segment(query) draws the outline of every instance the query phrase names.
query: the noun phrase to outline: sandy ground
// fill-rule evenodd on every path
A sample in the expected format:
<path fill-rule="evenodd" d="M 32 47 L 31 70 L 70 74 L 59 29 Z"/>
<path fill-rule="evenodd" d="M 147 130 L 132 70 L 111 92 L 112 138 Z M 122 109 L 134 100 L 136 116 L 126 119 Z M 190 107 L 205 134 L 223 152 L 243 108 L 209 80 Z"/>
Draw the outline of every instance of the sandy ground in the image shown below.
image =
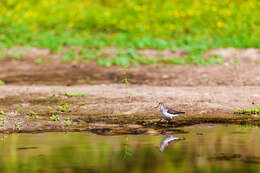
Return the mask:
<path fill-rule="evenodd" d="M 167 127 L 171 128 L 178 126 L 205 123 L 258 123 L 259 118 L 254 116 L 247 117 L 242 115 L 233 115 L 234 110 L 246 108 L 252 108 L 259 104 L 260 91 L 260 87 L 167 87 L 163 87 L 143 85 L 130 85 L 128 89 L 122 84 L 103 84 L 101 85 L 61 86 L 14 86 L 16 85 L 1 86 L 0 109 L 4 110 L 5 114 L 4 116 L 7 121 L 4 126 L 2 124 L 2 132 L 14 132 L 18 131 L 25 132 L 58 131 L 76 131 L 87 130 L 102 134 L 132 134 L 145 133 L 150 134 L 165 133 L 161 131 Z M 185 111 L 186 114 L 173 120 L 170 124 L 164 120 L 162 123 L 156 124 L 161 117 L 158 108 L 154 108 L 159 102 L 163 102 L 168 106 L 177 110 Z M 68 97 L 61 94 L 67 91 L 83 93 L 87 95 L 83 97 Z M 65 103 L 69 104 L 69 109 L 63 113 L 56 108 Z M 50 120 L 50 116 L 59 113 L 61 120 L 56 122 Z M 63 120 L 69 120 L 73 123 L 70 127 L 63 124 Z M 39 116 L 36 120 L 29 114 L 30 110 Z M 18 130 L 15 125 L 18 121 L 20 125 Z M 49 107 L 53 108 L 50 111 Z"/>
<path fill-rule="evenodd" d="M 153 108 L 160 102 L 163 102 L 170 107 L 181 110 L 185 110 L 189 114 L 213 114 L 211 115 L 220 114 L 233 114 L 234 110 L 246 108 L 252 108 L 260 104 L 260 87 L 228 87 L 224 86 L 220 87 L 162 87 L 143 85 L 131 85 L 127 88 L 122 84 L 104 84 L 102 85 L 88 85 L 72 86 L 68 87 L 64 86 L 16 86 L 12 85 L 4 86 L 0 86 L 1 99 L 10 98 L 14 96 L 21 99 L 37 99 L 37 97 L 30 94 L 42 94 L 42 96 L 51 97 L 58 94 L 70 91 L 74 92 L 78 92 L 86 94 L 83 100 L 87 103 L 87 109 L 91 111 L 95 110 L 102 113 L 107 110 L 111 111 L 115 114 L 136 114 L 140 113 L 159 114 L 158 110 Z"/>

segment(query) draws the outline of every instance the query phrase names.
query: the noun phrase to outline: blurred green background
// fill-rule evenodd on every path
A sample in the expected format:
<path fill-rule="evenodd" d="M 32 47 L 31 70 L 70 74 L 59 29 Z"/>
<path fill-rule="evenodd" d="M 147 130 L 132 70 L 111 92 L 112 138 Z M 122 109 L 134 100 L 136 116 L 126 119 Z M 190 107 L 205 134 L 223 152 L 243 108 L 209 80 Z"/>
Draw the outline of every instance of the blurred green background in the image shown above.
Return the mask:
<path fill-rule="evenodd" d="M 181 48 L 190 55 L 189 59 L 184 61 L 177 60 L 177 64 L 181 64 L 194 62 L 194 58 L 190 56 L 201 57 L 205 51 L 214 48 L 218 48 L 233 47 L 237 48 L 260 47 L 260 1 L 256 0 L 120 0 L 54 0 L 50 1 L 42 0 L 29 0 L 25 1 L 15 0 L 1 0 L 0 5 L 0 46 L 2 50 L 7 49 L 15 45 L 23 45 L 37 47 L 45 47 L 50 48 L 53 52 L 57 51 L 63 46 L 80 46 L 94 49 L 110 46 L 115 46 L 136 49 L 148 48 L 161 49 L 169 49 L 174 50 Z M 99 59 L 99 64 L 108 65 L 115 64 L 114 60 L 110 62 L 103 62 Z M 148 59 L 146 63 L 157 63 L 156 60 Z M 135 64 L 127 61 L 115 65 L 130 64 Z M 207 65 L 207 61 L 202 63 L 200 59 L 196 64 Z M 93 56 L 97 56 L 95 51 L 89 53 Z M 141 62 L 146 60 L 141 59 L 135 62 Z"/>

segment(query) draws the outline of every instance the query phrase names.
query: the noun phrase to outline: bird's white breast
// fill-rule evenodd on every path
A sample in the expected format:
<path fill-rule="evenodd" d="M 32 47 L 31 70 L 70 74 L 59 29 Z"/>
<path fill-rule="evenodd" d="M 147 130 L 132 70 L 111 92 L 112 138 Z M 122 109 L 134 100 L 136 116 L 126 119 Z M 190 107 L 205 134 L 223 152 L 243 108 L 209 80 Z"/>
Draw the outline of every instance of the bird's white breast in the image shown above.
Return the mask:
<path fill-rule="evenodd" d="M 171 114 L 166 111 L 163 111 L 162 114 L 167 118 L 173 119 L 171 118 L 175 117 L 180 115 L 178 114 Z"/>

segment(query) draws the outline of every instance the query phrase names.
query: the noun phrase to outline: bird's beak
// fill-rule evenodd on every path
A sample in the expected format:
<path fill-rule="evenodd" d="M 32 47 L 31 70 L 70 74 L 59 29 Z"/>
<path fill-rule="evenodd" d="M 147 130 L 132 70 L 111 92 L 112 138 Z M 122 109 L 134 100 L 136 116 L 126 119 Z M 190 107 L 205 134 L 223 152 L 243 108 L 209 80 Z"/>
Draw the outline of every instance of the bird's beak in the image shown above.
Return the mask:
<path fill-rule="evenodd" d="M 154 107 L 154 108 L 158 108 L 159 106 L 159 104 Z"/>

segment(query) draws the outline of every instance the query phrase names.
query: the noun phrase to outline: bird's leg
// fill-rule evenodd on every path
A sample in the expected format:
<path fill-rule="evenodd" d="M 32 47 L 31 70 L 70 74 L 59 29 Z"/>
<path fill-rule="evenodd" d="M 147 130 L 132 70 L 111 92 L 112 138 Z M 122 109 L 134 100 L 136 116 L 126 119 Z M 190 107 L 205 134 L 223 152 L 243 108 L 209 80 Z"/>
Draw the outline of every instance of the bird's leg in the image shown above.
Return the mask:
<path fill-rule="evenodd" d="M 158 123 L 162 121 L 162 120 L 161 118 L 158 122 Z"/>

